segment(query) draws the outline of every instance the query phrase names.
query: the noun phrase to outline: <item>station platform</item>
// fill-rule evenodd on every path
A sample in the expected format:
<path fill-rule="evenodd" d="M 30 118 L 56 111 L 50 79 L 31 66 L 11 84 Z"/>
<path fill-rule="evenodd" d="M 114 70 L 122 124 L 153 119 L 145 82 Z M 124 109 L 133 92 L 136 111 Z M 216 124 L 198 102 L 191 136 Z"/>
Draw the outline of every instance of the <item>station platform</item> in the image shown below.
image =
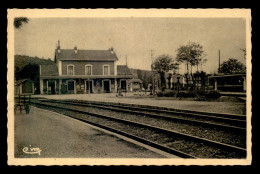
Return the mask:
<path fill-rule="evenodd" d="M 223 96 L 233 96 L 242 97 L 246 97 L 246 93 L 244 92 L 218 92 Z"/>
<path fill-rule="evenodd" d="M 139 96 L 141 97 L 135 97 L 133 93 L 122 94 L 127 96 L 120 97 L 116 97 L 117 93 L 109 93 L 107 94 L 77 94 L 55 95 L 34 95 L 31 97 L 41 97 L 49 99 L 59 99 L 63 100 L 68 99 L 78 100 L 99 101 L 106 102 L 125 103 L 130 104 L 156 106 L 170 108 L 188 110 L 211 112 L 231 114 L 236 114 L 245 115 L 246 113 L 246 103 L 244 102 L 230 102 L 224 101 L 226 102 L 214 101 L 194 101 L 188 100 L 182 99 L 184 100 L 175 99 L 175 100 L 164 98 L 153 98 L 145 97 Z"/>
<path fill-rule="evenodd" d="M 41 109 L 31 106 L 31 110 L 29 114 L 18 112 L 14 118 L 15 125 L 14 136 L 14 150 L 15 158 L 177 158 L 176 156 L 165 153 L 159 150 L 153 149 L 153 148 L 123 137 L 80 121 L 54 112 Z M 28 149 L 33 149 L 39 153 L 31 153 L 31 150 L 28 154 Z"/>

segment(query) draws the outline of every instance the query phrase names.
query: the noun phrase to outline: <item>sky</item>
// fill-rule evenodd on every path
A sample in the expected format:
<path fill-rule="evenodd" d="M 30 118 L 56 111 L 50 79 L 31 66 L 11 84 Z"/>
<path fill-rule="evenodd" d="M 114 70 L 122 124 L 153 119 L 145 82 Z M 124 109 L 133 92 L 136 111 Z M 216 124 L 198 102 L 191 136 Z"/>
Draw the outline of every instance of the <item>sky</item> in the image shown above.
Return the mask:
<path fill-rule="evenodd" d="M 113 47 L 119 59 L 118 64 L 126 64 L 126 56 L 128 67 L 146 70 L 151 70 L 151 49 L 154 54 L 153 59 L 162 54 L 169 54 L 175 59 L 177 54 L 176 50 L 182 45 L 186 45 L 189 42 L 199 42 L 203 47 L 208 61 L 198 69 L 210 73 L 217 72 L 218 64 L 218 53 L 220 49 L 221 62 L 226 61 L 230 58 L 235 58 L 245 64 L 244 54 L 240 49 L 246 48 L 246 21 L 241 18 L 149 18 L 131 17 L 127 18 L 119 17 L 117 18 L 29 18 L 29 22 L 21 27 L 21 29 L 15 29 L 15 54 L 19 55 L 36 56 L 42 58 L 50 59 L 54 60 L 54 53 L 58 40 L 60 40 L 61 49 L 73 49 L 76 45 L 78 49 L 89 50 L 107 50 L 111 47 Z M 184 65 L 180 65 L 180 74 L 185 71 Z"/>

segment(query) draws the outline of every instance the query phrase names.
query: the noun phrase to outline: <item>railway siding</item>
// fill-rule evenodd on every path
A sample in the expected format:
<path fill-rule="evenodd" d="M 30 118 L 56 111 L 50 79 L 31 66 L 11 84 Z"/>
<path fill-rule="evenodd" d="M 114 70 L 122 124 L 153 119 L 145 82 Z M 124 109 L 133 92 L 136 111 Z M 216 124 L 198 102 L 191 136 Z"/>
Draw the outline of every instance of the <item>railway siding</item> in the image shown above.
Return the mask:
<path fill-rule="evenodd" d="M 185 134 L 185 133 L 178 132 L 171 130 L 165 129 L 156 125 L 149 123 L 145 122 L 140 118 L 145 118 L 147 121 L 147 118 L 143 117 L 135 118 L 135 120 L 126 120 L 126 117 L 116 117 L 123 114 L 117 114 L 113 111 L 108 111 L 110 112 L 105 112 L 107 116 L 103 115 L 103 118 L 110 119 L 101 123 L 104 125 L 108 124 L 111 127 L 116 126 L 114 127 L 120 128 L 121 126 L 121 131 L 125 131 L 129 132 L 134 131 L 133 135 L 134 134 L 139 136 L 137 137 L 141 137 L 145 138 L 149 135 L 153 142 L 158 141 L 163 141 L 158 144 L 167 144 L 167 147 L 173 148 L 174 150 L 181 151 L 185 153 L 191 154 L 191 156 L 203 158 L 207 157 L 211 158 L 212 156 L 216 157 L 217 156 L 221 158 L 231 157 L 244 157 L 246 152 L 241 146 L 241 148 L 237 146 L 225 144 L 220 142 L 216 142 L 214 141 Z M 74 112 L 75 114 L 75 109 L 77 109 L 77 112 L 83 115 L 81 119 L 86 119 L 86 114 L 94 116 L 99 117 L 103 113 L 99 113 L 100 109 L 92 110 L 93 112 L 88 111 L 84 110 L 88 107 L 78 106 L 77 107 L 67 104 L 62 104 L 66 106 L 66 112 Z M 138 129 L 128 128 L 130 124 L 138 127 L 145 127 L 145 129 Z M 164 132 L 163 135 L 158 136 L 155 132 L 154 134 L 153 131 L 160 131 Z M 199 143 L 193 143 L 194 139 L 198 140 L 202 142 L 203 146 Z M 196 151 L 202 154 L 195 153 L 194 150 L 190 152 L 191 149 L 197 149 Z M 120 125 L 117 121 L 121 122 L 124 126 Z M 59 105 L 63 105 L 55 103 L 56 107 Z M 237 139 L 232 137 L 227 138 L 230 139 Z M 129 118 L 133 118 L 134 116 L 129 117 L 129 113 L 128 115 Z M 150 129 L 149 133 L 145 132 Z M 217 149 L 222 146 L 221 150 Z M 136 122 L 138 118 L 140 122 Z M 205 152 L 210 151 L 210 154 Z M 235 151 L 233 152 L 229 153 L 229 151 Z M 219 147 L 215 148 L 214 146 Z M 44 102 L 47 106 L 46 102 Z M 183 147 L 187 146 L 187 148 Z M 192 148 L 190 147 L 195 146 Z M 110 124 L 107 123 L 110 122 Z"/>

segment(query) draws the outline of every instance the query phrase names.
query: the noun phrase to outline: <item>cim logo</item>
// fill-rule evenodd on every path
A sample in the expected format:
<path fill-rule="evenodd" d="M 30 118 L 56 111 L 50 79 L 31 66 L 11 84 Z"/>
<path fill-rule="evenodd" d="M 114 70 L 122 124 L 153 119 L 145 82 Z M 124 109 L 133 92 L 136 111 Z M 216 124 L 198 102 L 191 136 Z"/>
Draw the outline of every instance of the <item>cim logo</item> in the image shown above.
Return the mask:
<path fill-rule="evenodd" d="M 23 152 L 27 154 L 36 154 L 40 155 L 40 154 L 42 150 L 40 148 L 36 147 L 31 147 L 31 145 L 28 146 L 30 147 L 25 147 L 23 148 Z"/>

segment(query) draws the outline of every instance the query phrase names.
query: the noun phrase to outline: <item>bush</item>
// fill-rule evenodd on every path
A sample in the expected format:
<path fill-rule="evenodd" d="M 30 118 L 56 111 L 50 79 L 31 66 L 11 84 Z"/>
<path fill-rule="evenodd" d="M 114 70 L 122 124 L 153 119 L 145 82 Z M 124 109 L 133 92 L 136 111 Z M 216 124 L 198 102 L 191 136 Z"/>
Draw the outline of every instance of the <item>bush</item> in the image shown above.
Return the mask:
<path fill-rule="evenodd" d="M 175 96 L 175 92 L 171 90 L 167 89 L 164 90 L 166 91 L 161 91 L 157 92 L 157 96 L 160 97 L 174 97 Z"/>
<path fill-rule="evenodd" d="M 220 96 L 219 92 L 215 91 L 209 91 L 209 92 L 205 94 L 205 97 L 208 99 L 216 99 L 220 98 L 221 94 Z"/>
<path fill-rule="evenodd" d="M 163 92 L 160 91 L 155 94 L 159 97 L 163 97 Z"/>
<path fill-rule="evenodd" d="M 203 101 L 214 100 L 220 98 L 221 95 L 216 91 L 211 91 L 204 93 L 202 92 L 198 92 L 196 98 L 195 96 L 194 100 L 199 101 Z"/>
<path fill-rule="evenodd" d="M 181 98 L 194 97 L 197 95 L 193 92 L 182 91 L 176 94 L 177 99 L 178 98 Z"/>
<path fill-rule="evenodd" d="M 205 95 L 198 95 L 193 99 L 196 101 L 207 101 L 207 97 L 206 99 Z"/>
<path fill-rule="evenodd" d="M 175 94 L 174 91 L 170 90 L 165 90 L 163 93 L 164 96 L 167 97 L 174 97 Z"/>

